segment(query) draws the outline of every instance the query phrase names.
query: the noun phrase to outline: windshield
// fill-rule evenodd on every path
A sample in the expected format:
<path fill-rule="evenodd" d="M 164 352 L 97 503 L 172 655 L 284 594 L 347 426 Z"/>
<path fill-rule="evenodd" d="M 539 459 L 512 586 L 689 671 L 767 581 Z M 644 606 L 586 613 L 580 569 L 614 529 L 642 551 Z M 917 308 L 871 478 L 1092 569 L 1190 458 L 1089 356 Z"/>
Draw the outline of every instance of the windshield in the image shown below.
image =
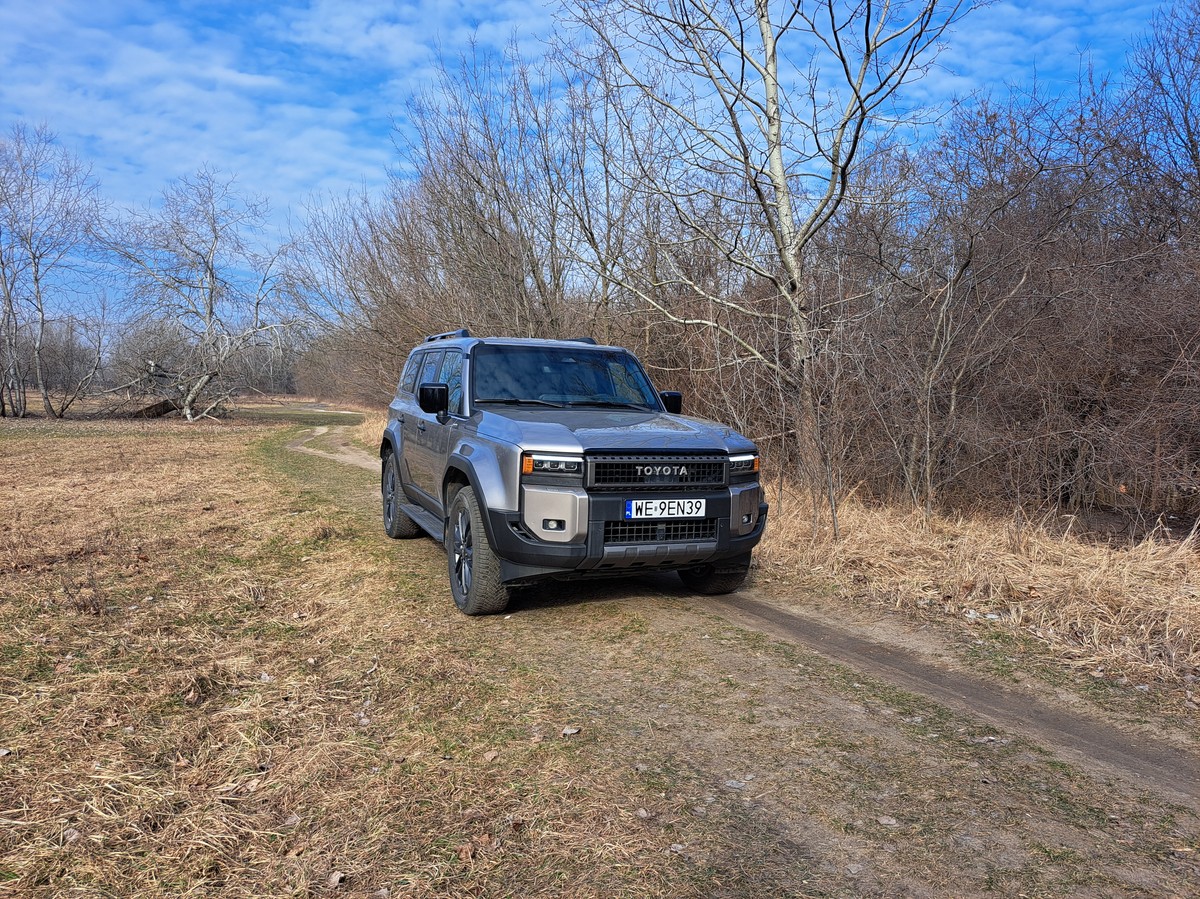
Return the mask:
<path fill-rule="evenodd" d="M 475 403 L 492 403 L 573 406 L 626 407 L 660 410 L 659 399 L 640 365 L 632 355 L 619 350 L 602 350 L 580 347 L 482 345 L 471 354 Z"/>

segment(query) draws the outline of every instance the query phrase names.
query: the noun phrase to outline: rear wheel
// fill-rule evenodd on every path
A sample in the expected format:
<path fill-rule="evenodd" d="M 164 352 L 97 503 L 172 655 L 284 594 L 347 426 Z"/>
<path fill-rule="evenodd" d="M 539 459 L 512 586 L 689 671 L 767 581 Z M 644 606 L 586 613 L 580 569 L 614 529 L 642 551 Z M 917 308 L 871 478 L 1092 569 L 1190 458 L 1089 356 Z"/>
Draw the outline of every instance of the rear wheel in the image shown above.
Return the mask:
<path fill-rule="evenodd" d="M 410 539 L 420 536 L 423 532 L 421 528 L 401 510 L 401 501 L 402 493 L 400 489 L 396 458 L 394 453 L 389 453 L 384 462 L 381 477 L 381 487 L 383 510 L 383 522 L 385 530 L 389 537 L 396 539 Z"/>
<path fill-rule="evenodd" d="M 499 561 L 490 546 L 477 499 L 471 487 L 462 487 L 451 497 L 447 524 L 446 545 L 450 586 L 455 603 L 462 612 L 469 615 L 493 614 L 503 611 L 509 600 L 509 589 L 502 583 Z"/>
<path fill-rule="evenodd" d="M 750 562 L 749 554 L 736 558 L 692 568 L 679 570 L 678 574 L 685 587 L 694 592 L 704 595 L 719 595 L 731 593 L 741 587 L 747 578 Z"/>

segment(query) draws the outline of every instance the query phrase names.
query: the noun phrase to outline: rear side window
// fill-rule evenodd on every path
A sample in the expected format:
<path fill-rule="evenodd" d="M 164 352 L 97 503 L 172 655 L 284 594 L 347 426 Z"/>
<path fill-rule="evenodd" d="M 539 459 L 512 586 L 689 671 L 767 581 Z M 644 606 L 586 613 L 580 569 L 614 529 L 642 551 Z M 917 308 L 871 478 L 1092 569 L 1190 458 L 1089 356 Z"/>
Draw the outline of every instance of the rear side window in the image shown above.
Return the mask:
<path fill-rule="evenodd" d="M 417 382 L 418 385 L 428 383 L 439 383 L 437 377 L 443 353 L 442 351 L 425 353 L 420 366 L 420 373 Z"/>
<path fill-rule="evenodd" d="M 397 392 L 403 394 L 411 394 L 414 392 L 419 364 L 422 354 L 411 354 L 408 359 L 402 373 Z"/>

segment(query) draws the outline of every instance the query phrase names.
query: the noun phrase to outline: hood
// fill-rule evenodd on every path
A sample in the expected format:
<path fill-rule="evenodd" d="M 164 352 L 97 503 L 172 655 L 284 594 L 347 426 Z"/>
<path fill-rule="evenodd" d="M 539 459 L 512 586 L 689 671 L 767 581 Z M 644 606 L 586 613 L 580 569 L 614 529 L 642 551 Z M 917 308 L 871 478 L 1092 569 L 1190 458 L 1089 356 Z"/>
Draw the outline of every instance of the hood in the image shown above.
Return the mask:
<path fill-rule="evenodd" d="M 755 447 L 749 440 L 726 426 L 706 420 L 658 412 L 594 409 L 553 409 L 537 407 L 482 411 L 479 432 L 503 441 L 548 452 L 575 454 L 592 451 L 666 452 L 706 452 L 733 453 L 754 451 Z"/>

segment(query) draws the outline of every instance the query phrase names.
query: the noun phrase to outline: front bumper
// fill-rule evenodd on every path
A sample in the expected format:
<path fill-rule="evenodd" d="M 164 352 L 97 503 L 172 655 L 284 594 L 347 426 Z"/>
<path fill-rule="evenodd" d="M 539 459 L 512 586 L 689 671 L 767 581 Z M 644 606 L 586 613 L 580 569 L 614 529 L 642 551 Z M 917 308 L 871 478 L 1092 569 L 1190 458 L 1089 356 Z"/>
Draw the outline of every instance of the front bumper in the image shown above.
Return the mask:
<path fill-rule="evenodd" d="M 644 530 L 628 540 L 628 531 L 613 526 L 624 522 L 625 495 L 589 494 L 586 520 L 576 528 L 584 534 L 581 542 L 549 542 L 536 538 L 523 523 L 521 512 L 488 512 L 489 541 L 501 561 L 502 579 L 512 585 L 554 577 L 577 577 L 626 574 L 646 570 L 667 570 L 693 567 L 749 554 L 762 538 L 768 511 L 767 503 L 758 501 L 752 528 L 746 534 L 736 534 L 730 523 L 736 512 L 738 523 L 746 510 L 745 499 L 726 491 L 688 496 L 706 499 L 707 513 L 713 524 L 701 538 L 689 533 L 690 528 L 675 528 L 668 535 L 665 523 L 657 536 Z M 670 498 L 679 494 L 644 493 L 637 498 Z M 653 529 L 653 523 L 638 522 Z"/>

